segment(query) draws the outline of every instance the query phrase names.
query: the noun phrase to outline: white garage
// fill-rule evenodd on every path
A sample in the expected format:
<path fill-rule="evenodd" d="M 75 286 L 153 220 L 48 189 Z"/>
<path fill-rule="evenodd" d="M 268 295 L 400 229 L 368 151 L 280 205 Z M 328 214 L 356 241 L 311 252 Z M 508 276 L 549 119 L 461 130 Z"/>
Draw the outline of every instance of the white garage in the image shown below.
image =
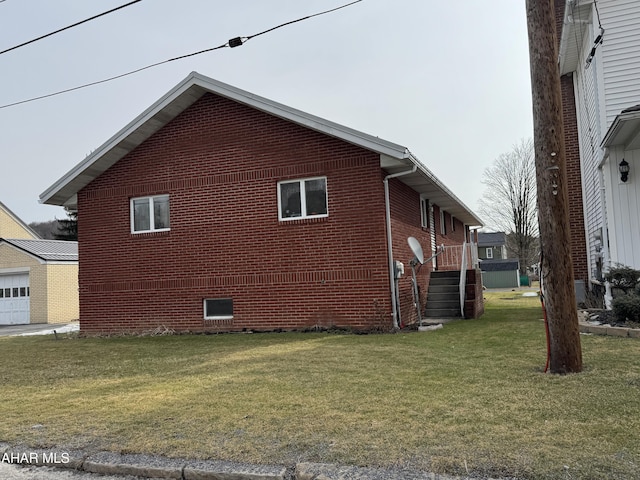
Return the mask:
<path fill-rule="evenodd" d="M 5 325 L 26 324 L 30 323 L 30 298 L 29 273 L 16 273 L 0 275 L 0 325 Z"/>

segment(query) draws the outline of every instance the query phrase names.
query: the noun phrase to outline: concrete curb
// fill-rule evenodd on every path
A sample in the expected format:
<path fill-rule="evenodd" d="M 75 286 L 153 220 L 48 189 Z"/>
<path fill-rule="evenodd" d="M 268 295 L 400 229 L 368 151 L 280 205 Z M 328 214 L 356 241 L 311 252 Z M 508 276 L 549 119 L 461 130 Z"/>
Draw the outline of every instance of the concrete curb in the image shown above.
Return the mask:
<path fill-rule="evenodd" d="M 172 459 L 158 456 L 134 454 L 120 454 L 108 452 L 89 453 L 80 450 L 72 451 L 57 449 L 33 449 L 22 446 L 13 447 L 5 443 L 0 443 L 0 458 L 5 462 L 4 456 L 8 459 L 7 463 L 74 470 L 107 475 L 116 475 L 158 479 L 201 480 L 416 480 L 473 480 L 472 477 L 457 477 L 424 472 L 388 469 L 379 469 L 316 463 L 298 463 L 292 468 L 274 465 L 258 465 L 221 461 L 203 461 L 180 459 Z"/>

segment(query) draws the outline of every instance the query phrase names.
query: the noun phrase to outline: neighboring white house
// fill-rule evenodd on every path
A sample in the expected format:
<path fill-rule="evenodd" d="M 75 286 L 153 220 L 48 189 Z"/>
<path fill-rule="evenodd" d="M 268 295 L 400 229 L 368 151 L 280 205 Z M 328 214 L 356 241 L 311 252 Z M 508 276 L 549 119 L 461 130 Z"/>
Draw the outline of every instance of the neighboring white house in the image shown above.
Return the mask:
<path fill-rule="evenodd" d="M 566 0 L 559 38 L 560 45 L 558 58 L 561 75 L 571 75 L 573 79 L 573 96 L 575 100 L 575 120 L 565 112 L 565 135 L 568 121 L 577 124 L 580 173 L 583 202 L 584 231 L 589 281 L 597 284 L 609 267 L 620 263 L 640 270 L 640 0 Z"/>

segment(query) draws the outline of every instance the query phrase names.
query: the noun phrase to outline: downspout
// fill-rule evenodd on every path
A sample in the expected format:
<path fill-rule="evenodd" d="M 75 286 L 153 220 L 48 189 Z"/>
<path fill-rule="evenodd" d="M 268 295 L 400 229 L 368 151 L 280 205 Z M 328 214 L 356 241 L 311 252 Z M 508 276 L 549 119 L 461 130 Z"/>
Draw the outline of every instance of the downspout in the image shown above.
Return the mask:
<path fill-rule="evenodd" d="M 392 308 L 393 328 L 399 329 L 398 314 L 398 308 L 396 296 L 395 277 L 394 260 L 393 256 L 392 243 L 391 217 L 390 206 L 390 198 L 388 181 L 393 178 L 394 178 L 417 172 L 417 165 L 415 162 L 411 170 L 396 173 L 388 175 L 383 180 L 385 196 L 386 230 L 387 229 L 388 263 Z"/>
<path fill-rule="evenodd" d="M 603 268 L 604 272 L 608 272 L 610 267 L 609 241 L 608 236 L 608 222 L 606 198 L 605 194 L 604 167 L 609 157 L 609 148 L 605 146 L 603 158 L 597 166 L 600 192 L 600 199 L 602 207 L 602 213 L 603 221 L 602 234 Z M 605 291 L 604 300 L 606 309 L 611 310 L 613 297 L 610 282 L 605 280 Z"/>

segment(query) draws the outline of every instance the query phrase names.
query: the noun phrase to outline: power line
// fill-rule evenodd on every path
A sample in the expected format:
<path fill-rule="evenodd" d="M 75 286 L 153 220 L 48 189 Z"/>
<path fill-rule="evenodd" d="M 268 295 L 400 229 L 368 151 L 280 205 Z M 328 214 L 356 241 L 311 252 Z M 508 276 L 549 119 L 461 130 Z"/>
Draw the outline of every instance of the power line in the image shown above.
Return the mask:
<path fill-rule="evenodd" d="M 214 47 L 191 53 L 172 58 L 145 66 L 131 71 L 93 82 L 51 93 L 4 105 L 0 105 L 0 109 L 7 108 L 39 100 L 63 94 L 104 83 L 134 74 L 160 65 L 220 49 L 229 47 L 233 48 L 241 45 L 250 39 L 270 32 L 288 25 L 318 16 L 330 13 L 363 1 L 361 0 L 355 0 L 353 2 L 328 10 L 287 22 L 247 37 L 238 37 L 231 39 L 224 44 Z"/>
<path fill-rule="evenodd" d="M 74 27 L 98 18 L 129 6 L 141 1 L 143 0 L 135 0 L 128 3 L 115 8 L 97 15 L 91 17 L 63 28 L 59 29 L 55 31 L 41 36 L 13 47 L 0 51 L 0 55 L 30 44 Z M 6 0 L 0 0 L 1 3 Z"/>

